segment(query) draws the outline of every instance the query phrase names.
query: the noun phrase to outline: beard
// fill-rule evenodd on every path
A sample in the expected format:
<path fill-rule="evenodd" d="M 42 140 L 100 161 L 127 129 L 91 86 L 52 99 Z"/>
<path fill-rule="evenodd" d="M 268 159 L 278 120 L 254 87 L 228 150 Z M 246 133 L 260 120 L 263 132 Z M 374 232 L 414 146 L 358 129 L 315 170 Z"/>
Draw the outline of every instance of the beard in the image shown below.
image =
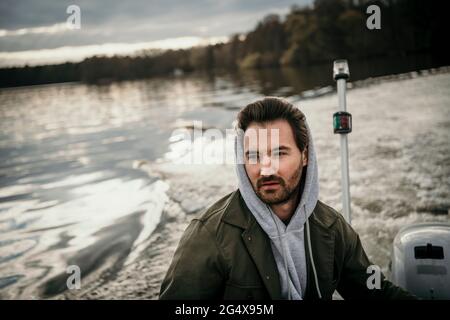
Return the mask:
<path fill-rule="evenodd" d="M 253 186 L 256 194 L 265 204 L 272 205 L 276 205 L 285 203 L 290 200 L 297 196 L 302 190 L 301 186 L 301 182 L 305 180 L 305 176 L 306 170 L 301 170 L 304 168 L 300 167 L 286 182 L 283 178 L 273 175 L 267 177 L 263 177 L 257 180 L 256 185 L 257 186 Z M 279 183 L 279 188 L 275 189 L 264 190 L 262 189 L 263 183 L 267 182 L 275 182 Z"/>

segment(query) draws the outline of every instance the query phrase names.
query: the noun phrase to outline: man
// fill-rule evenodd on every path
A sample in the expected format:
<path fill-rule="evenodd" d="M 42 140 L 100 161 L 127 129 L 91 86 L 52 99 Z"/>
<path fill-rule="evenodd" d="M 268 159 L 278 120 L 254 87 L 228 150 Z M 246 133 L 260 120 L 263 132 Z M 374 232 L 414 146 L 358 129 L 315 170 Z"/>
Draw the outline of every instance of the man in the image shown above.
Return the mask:
<path fill-rule="evenodd" d="M 357 234 L 338 212 L 318 200 L 319 189 L 317 163 L 312 138 L 303 113 L 288 102 L 278 98 L 269 97 L 248 105 L 238 114 L 235 150 L 237 163 L 236 168 L 240 188 L 217 202 L 191 222 L 181 239 L 165 278 L 161 284 L 160 299 L 331 299 L 335 289 L 344 299 L 367 298 L 406 299 L 415 297 L 381 277 L 379 289 L 367 285 L 369 274 L 366 269 L 373 264 L 368 260 Z"/>

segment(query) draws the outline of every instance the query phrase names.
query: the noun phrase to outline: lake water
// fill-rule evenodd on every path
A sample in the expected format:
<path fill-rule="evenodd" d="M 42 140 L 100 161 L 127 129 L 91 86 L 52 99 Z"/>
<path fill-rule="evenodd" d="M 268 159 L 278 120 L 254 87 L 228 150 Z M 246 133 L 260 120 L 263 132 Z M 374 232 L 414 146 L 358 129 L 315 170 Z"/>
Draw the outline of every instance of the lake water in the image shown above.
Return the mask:
<path fill-rule="evenodd" d="M 96 86 L 75 83 L 5 89 L 0 89 L 0 298 L 34 298 L 51 297 L 66 290 L 67 265 L 79 265 L 84 275 L 100 270 L 114 272 L 133 262 L 158 223 L 165 204 L 170 183 L 141 169 L 142 164 L 173 161 L 174 142 L 171 138 L 174 129 L 187 127 L 194 121 L 202 121 L 203 126 L 224 129 L 230 128 L 238 109 L 264 95 L 285 96 L 292 102 L 325 101 L 331 108 L 338 104 L 326 96 L 333 96 L 331 65 L 305 70 L 271 70 L 241 74 L 197 75 L 161 78 Z M 448 155 L 449 95 L 449 74 L 436 81 L 421 80 L 431 76 L 417 78 L 417 90 L 421 90 L 420 100 L 401 96 L 403 103 L 411 105 L 413 119 L 421 116 L 415 105 L 427 105 L 432 98 L 438 115 L 425 124 L 444 126 L 439 132 L 426 128 L 407 128 L 417 133 L 422 130 L 436 134 L 416 141 L 426 148 L 429 139 L 438 146 L 433 150 L 431 171 L 438 167 L 442 174 L 448 174 Z M 421 193 L 432 192 L 418 212 L 445 217 L 449 209 L 448 195 L 450 183 L 448 177 L 435 181 L 430 171 L 430 179 L 417 187 Z M 325 175 L 336 176 L 323 181 L 329 184 L 324 190 L 325 198 L 334 205 L 339 204 L 338 167 L 325 165 L 336 161 L 336 156 L 328 151 L 320 158 L 320 150 L 338 151 L 335 143 L 328 145 L 318 128 L 319 169 L 323 161 Z M 361 160 L 356 159 L 353 173 L 355 202 L 366 210 L 381 211 L 373 193 L 364 201 L 364 188 L 370 180 L 380 178 L 389 184 L 389 176 L 377 177 L 375 171 L 361 168 Z M 395 140 L 396 126 L 385 127 L 393 140 L 367 148 L 361 138 L 353 143 L 362 150 L 356 157 L 366 158 L 372 156 L 395 159 L 403 146 L 413 140 Z M 423 174 L 421 165 L 414 162 L 422 160 L 412 147 L 411 155 L 395 165 L 409 165 L 411 176 Z M 403 117 L 399 111 L 387 115 L 387 108 L 369 109 L 361 117 L 374 122 L 377 117 Z M 374 88 L 368 97 L 353 98 L 353 106 L 381 97 L 391 88 L 388 84 L 381 89 Z M 355 68 L 355 80 L 383 74 L 381 69 Z M 329 108 L 316 113 L 312 107 L 307 108 L 313 130 L 319 127 L 314 117 L 332 117 Z M 407 71 L 412 65 L 397 66 L 399 72 Z M 395 109 L 396 89 L 390 95 Z M 426 92 L 437 92 L 431 98 Z M 402 218 L 408 213 L 398 213 Z"/>

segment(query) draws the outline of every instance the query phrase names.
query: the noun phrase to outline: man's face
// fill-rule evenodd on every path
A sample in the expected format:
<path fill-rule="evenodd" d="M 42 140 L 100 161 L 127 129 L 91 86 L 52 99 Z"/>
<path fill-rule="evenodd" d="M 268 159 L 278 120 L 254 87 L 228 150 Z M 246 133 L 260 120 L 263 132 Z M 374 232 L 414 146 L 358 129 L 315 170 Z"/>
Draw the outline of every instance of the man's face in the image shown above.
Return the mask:
<path fill-rule="evenodd" d="M 244 136 L 245 169 L 255 192 L 262 201 L 269 205 L 285 203 L 297 195 L 299 185 L 302 174 L 303 167 L 307 165 L 307 147 L 302 153 L 297 146 L 292 128 L 286 120 L 277 120 L 265 123 L 259 123 L 253 122 L 248 126 Z M 278 131 L 278 138 L 274 137 Z"/>

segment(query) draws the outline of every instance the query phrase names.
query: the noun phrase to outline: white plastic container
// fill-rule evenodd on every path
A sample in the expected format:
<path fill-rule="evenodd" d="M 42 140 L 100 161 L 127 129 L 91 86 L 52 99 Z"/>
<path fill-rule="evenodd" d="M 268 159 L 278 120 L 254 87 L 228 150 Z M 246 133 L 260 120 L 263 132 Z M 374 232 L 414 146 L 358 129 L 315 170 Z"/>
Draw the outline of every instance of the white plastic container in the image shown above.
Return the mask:
<path fill-rule="evenodd" d="M 402 228 L 396 236 L 394 240 L 391 265 L 392 271 L 392 281 L 396 284 L 423 299 L 450 299 L 450 224 L 436 223 L 423 223 L 412 225 Z"/>

